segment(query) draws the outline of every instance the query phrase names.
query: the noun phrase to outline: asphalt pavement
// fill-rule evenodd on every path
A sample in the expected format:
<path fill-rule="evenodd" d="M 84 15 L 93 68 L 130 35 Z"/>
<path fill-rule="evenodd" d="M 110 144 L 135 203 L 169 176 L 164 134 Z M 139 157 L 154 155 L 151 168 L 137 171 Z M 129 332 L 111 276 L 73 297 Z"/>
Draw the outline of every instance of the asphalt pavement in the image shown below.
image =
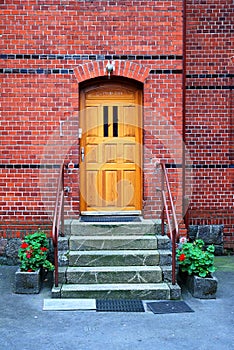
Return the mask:
<path fill-rule="evenodd" d="M 43 310 L 44 301 L 51 299 L 51 277 L 44 282 L 42 290 L 39 294 L 14 294 L 14 274 L 17 268 L 16 266 L 0 266 L 0 350 L 103 350 L 149 350 L 153 349 L 166 350 L 182 350 L 186 349 L 193 350 L 234 350 L 234 255 L 222 257 L 215 257 L 217 269 L 215 275 L 218 279 L 218 285 L 217 298 L 209 300 L 195 299 L 184 288 L 182 294 L 184 302 L 192 308 L 194 312 L 162 314 L 154 314 L 149 311 L 143 313 L 82 311 L 78 310 L 66 311 L 49 311 Z"/>

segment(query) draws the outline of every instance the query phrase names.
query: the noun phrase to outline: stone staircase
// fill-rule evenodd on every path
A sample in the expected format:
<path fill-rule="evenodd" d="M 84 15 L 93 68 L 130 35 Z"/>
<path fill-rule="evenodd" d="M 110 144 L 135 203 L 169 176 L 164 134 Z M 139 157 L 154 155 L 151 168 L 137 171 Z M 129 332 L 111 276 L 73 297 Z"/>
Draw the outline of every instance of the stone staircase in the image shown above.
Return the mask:
<path fill-rule="evenodd" d="M 171 284 L 171 246 L 170 241 L 167 236 L 160 235 L 160 224 L 154 221 L 141 219 L 141 222 L 122 223 L 85 223 L 74 220 L 67 223 L 66 228 L 66 237 L 59 237 L 59 286 L 52 289 L 52 297 L 57 298 L 73 298 L 112 299 L 121 298 L 132 299 L 156 300 L 180 299 L 180 286 Z"/>

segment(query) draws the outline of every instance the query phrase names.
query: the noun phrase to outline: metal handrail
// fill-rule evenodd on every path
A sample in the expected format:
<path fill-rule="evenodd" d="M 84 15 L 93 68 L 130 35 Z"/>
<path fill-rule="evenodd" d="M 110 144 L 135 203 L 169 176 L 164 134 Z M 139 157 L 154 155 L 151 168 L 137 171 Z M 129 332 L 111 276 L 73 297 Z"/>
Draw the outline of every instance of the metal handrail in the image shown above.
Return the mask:
<path fill-rule="evenodd" d="M 58 287 L 58 240 L 60 225 L 61 223 L 61 231 L 63 235 L 64 233 L 64 162 L 60 167 L 59 176 L 57 184 L 57 188 L 55 205 L 53 218 L 52 235 L 53 244 L 54 250 L 54 264 L 55 268 L 54 275 L 55 283 L 55 287 Z"/>
<path fill-rule="evenodd" d="M 162 172 L 161 173 L 161 188 L 162 202 L 163 208 L 162 206 L 161 217 L 162 233 L 164 236 L 165 232 L 164 226 L 165 216 L 165 211 L 166 213 L 166 219 L 167 219 L 169 235 L 172 243 L 172 284 L 175 285 L 176 283 L 176 238 L 177 240 L 179 234 L 178 229 L 178 225 L 176 216 L 175 207 L 173 201 L 169 182 L 166 168 L 165 163 L 166 162 L 161 161 L 160 163 Z M 169 211 L 167 203 L 167 199 L 165 191 L 165 182 L 166 184 L 167 191 L 168 193 L 169 201 L 172 213 L 172 225 L 171 223 Z"/>

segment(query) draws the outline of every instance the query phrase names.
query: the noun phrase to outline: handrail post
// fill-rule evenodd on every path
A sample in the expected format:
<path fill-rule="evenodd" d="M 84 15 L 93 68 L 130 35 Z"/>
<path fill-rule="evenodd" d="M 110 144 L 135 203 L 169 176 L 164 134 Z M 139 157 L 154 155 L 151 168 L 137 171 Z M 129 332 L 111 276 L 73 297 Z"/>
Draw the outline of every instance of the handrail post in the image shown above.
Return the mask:
<path fill-rule="evenodd" d="M 164 178 L 163 163 L 160 163 L 161 167 L 161 203 L 162 207 L 161 212 L 161 229 L 162 235 L 165 235 L 164 218 L 164 202 L 163 198 L 164 186 Z"/>
<path fill-rule="evenodd" d="M 175 285 L 176 283 L 176 231 L 174 228 L 172 236 L 172 285 Z"/>
<path fill-rule="evenodd" d="M 58 287 L 58 238 L 60 226 L 60 222 L 61 224 L 62 236 L 64 233 L 64 163 L 62 163 L 60 168 L 58 181 L 56 194 L 56 198 L 54 211 L 53 222 L 52 231 L 52 235 L 54 250 L 54 266 L 55 268 L 54 273 L 55 287 Z"/>
<path fill-rule="evenodd" d="M 55 282 L 55 287 L 58 287 L 58 241 L 56 245 L 54 245 L 54 262 L 55 270 L 54 274 Z M 56 236 L 57 234 L 57 233 L 56 231 Z M 56 230 L 57 231 L 57 227 Z"/>
<path fill-rule="evenodd" d="M 161 217 L 162 223 L 161 221 L 162 229 L 162 234 L 164 234 L 164 209 L 166 212 L 166 217 L 168 225 L 169 232 L 172 245 L 172 284 L 175 285 L 176 283 L 176 241 L 178 234 L 178 226 L 175 209 L 173 201 L 169 182 L 166 170 L 165 162 L 161 160 L 161 172 L 162 170 L 161 179 L 161 187 L 162 201 L 163 209 L 161 213 Z M 172 223 L 174 227 L 172 229 L 172 226 L 170 220 L 169 212 L 167 202 L 167 200 L 164 188 L 165 187 L 164 180 L 166 183 L 166 188 L 168 192 L 168 200 L 169 200 L 172 212 Z"/>
<path fill-rule="evenodd" d="M 65 234 L 64 225 L 64 163 L 63 165 L 62 171 L 62 175 L 61 184 L 62 182 L 61 188 L 62 186 L 61 190 L 63 193 L 62 201 L 61 206 L 62 204 L 61 220 L 61 235 L 63 238 Z"/>

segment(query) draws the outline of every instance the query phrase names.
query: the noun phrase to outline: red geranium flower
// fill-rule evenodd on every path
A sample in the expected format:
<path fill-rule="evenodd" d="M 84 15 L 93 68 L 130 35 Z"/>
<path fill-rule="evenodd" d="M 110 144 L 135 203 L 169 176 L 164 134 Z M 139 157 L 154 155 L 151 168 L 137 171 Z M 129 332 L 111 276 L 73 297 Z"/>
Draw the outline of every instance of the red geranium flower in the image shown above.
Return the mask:
<path fill-rule="evenodd" d="M 32 269 L 28 269 L 27 272 L 32 272 L 33 270 Z"/>
<path fill-rule="evenodd" d="M 22 249 L 26 249 L 29 245 L 25 242 L 23 242 L 21 246 Z"/>
<path fill-rule="evenodd" d="M 47 249 L 46 247 L 41 247 L 40 250 L 44 252 L 48 250 Z"/>
<path fill-rule="evenodd" d="M 179 261 L 184 261 L 186 257 L 185 254 L 181 254 L 179 257 Z"/>
<path fill-rule="evenodd" d="M 25 255 L 27 256 L 26 257 L 29 259 L 31 258 L 31 254 L 29 253 Z"/>

